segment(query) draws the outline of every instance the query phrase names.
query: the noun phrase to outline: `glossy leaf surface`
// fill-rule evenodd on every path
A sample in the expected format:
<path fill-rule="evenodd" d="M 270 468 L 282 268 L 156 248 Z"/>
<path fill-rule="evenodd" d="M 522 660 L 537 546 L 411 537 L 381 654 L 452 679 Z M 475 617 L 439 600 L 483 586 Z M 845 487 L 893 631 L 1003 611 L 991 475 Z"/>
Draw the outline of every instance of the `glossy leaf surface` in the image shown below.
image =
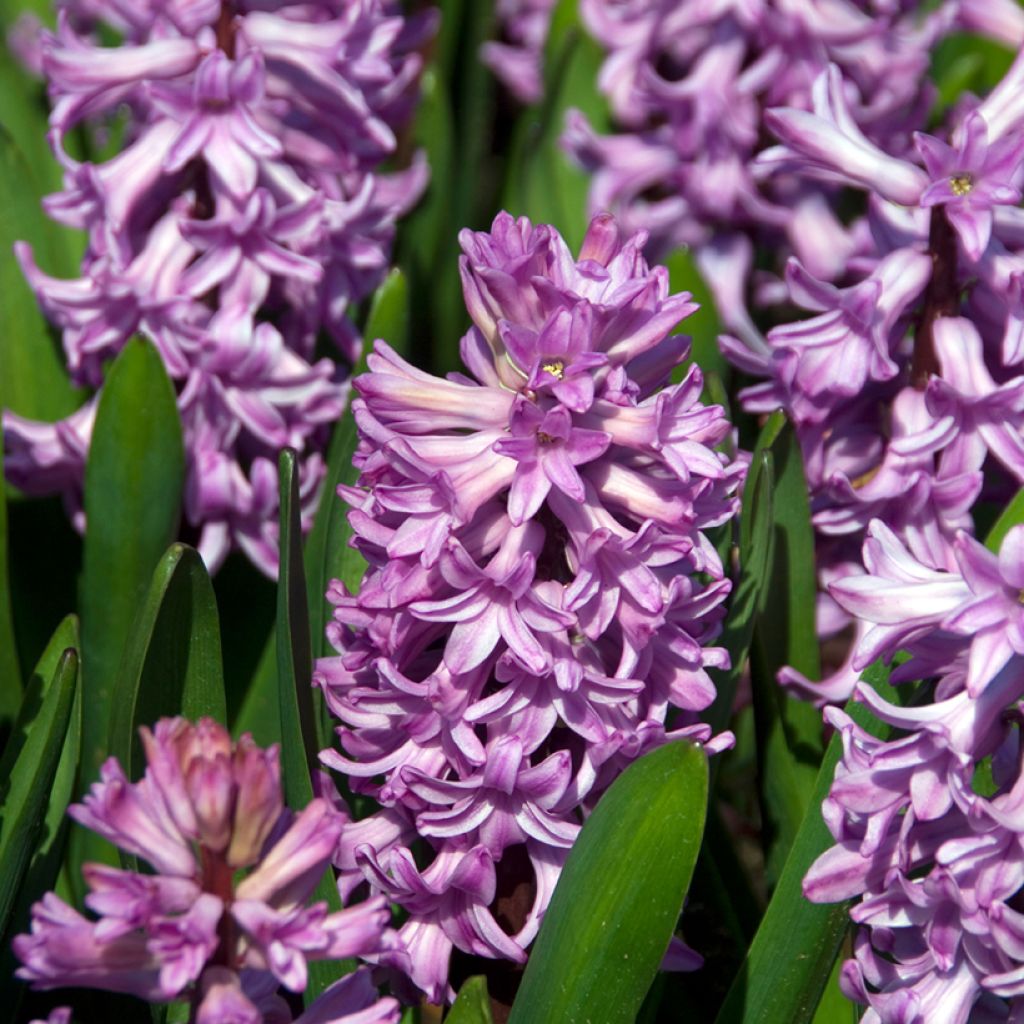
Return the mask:
<path fill-rule="evenodd" d="M 700 848 L 707 802 L 707 761 L 703 750 L 689 743 L 670 743 L 645 755 L 626 770 L 600 799 L 569 855 L 531 954 L 510 1018 L 510 1024 L 557 1021 L 567 1024 L 632 1024 L 662 960 L 678 920 Z"/>
<path fill-rule="evenodd" d="M 303 569 L 296 454 L 287 448 L 279 458 L 280 514 L 280 550 L 277 619 L 275 642 L 276 647 L 281 734 L 281 768 L 286 804 L 299 812 L 314 798 L 311 775 L 319 769 L 318 744 L 311 687 L 312 661 L 306 588 Z M 307 1005 L 329 985 L 351 970 L 353 965 L 348 962 L 315 961 L 309 964 L 309 983 L 304 995 Z M 342 908 L 332 871 L 328 869 L 314 893 L 314 901 L 325 900 L 332 912 Z"/>
<path fill-rule="evenodd" d="M 10 743 L 0 766 L 1 793 L 0 816 L 3 826 L 0 836 L 0 934 L 5 932 L 20 887 L 40 841 L 70 723 L 78 682 L 79 658 L 73 647 L 62 651 L 50 680 L 44 685 L 41 678 L 35 679 L 28 692 L 23 715 L 15 726 L 16 742 Z"/>
<path fill-rule="evenodd" d="M 137 728 L 142 725 L 151 726 L 160 718 L 181 715 L 193 721 L 206 715 L 224 723 L 226 715 L 219 620 L 212 584 L 198 553 L 190 547 L 176 542 L 160 560 L 132 631 L 118 672 L 109 747 L 132 778 L 140 777 L 145 767 Z"/>
<path fill-rule="evenodd" d="M 445 1024 L 489 1024 L 493 1022 L 486 978 L 482 976 L 474 976 L 464 982 L 451 1009 L 445 1017 Z"/>
<path fill-rule="evenodd" d="M 148 341 L 131 340 L 108 371 L 97 415 L 85 476 L 86 529 L 81 597 L 84 702 L 83 761 L 84 779 L 91 782 L 107 752 L 114 687 L 124 649 L 136 616 L 145 599 L 156 565 L 177 534 L 184 472 L 181 429 L 174 392 L 157 351 Z"/>

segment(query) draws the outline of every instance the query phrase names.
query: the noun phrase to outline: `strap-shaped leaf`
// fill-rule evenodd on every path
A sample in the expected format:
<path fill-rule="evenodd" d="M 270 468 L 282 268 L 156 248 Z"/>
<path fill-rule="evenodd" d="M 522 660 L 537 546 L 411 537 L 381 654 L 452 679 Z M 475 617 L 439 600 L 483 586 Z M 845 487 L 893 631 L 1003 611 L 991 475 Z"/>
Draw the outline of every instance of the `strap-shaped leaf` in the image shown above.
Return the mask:
<path fill-rule="evenodd" d="M 603 130 L 608 124 L 607 105 L 594 86 L 605 54 L 580 23 L 578 0 L 560 0 L 553 13 L 544 56 L 545 95 L 541 103 L 524 111 L 517 126 L 507 172 L 504 206 L 515 214 L 526 214 L 536 223 L 555 223 L 573 251 L 581 244 L 588 223 L 587 206 L 589 175 L 572 160 L 560 144 L 569 108 L 580 108 L 597 131 Z"/>
<path fill-rule="evenodd" d="M 985 539 L 985 545 L 990 551 L 997 552 L 1010 529 L 1014 526 L 1024 523 L 1024 489 L 1020 489 L 1003 510 L 989 531 Z"/>
<path fill-rule="evenodd" d="M 708 670 L 717 690 L 716 699 L 705 717 L 716 732 L 726 727 L 731 715 L 737 684 L 747 658 L 757 615 L 766 598 L 773 543 L 773 505 L 774 475 L 771 451 L 763 449 L 754 456 L 745 482 L 740 515 L 739 544 L 740 573 L 730 600 L 728 616 L 719 642 L 729 653 L 731 667 L 727 670 Z"/>
<path fill-rule="evenodd" d="M 23 742 L 10 744 L 0 766 L 1 793 L 0 819 L 3 823 L 0 833 L 0 934 L 4 934 L 20 887 L 39 844 L 71 718 L 76 693 L 79 661 L 76 650 L 69 648 L 62 652 L 48 686 L 43 687 L 41 679 L 34 679 L 28 690 L 24 711 L 16 726 L 16 733 L 24 734 Z"/>
<path fill-rule="evenodd" d="M 699 306 L 698 310 L 683 320 L 676 329 L 676 333 L 688 334 L 692 340 L 691 352 L 687 360 L 673 371 L 673 381 L 680 381 L 692 363 L 696 363 L 706 376 L 714 372 L 722 381 L 728 381 L 732 373 L 732 367 L 721 352 L 717 340 L 723 329 L 712 293 L 703 278 L 689 249 L 677 249 L 664 261 L 669 273 L 670 289 L 671 293 L 690 292 Z"/>
<path fill-rule="evenodd" d="M 48 794 L 45 813 L 39 829 L 35 848 L 12 907 L 4 940 L 28 930 L 31 904 L 44 892 L 53 888 L 62 862 L 69 821 L 65 812 L 74 795 L 80 753 L 82 709 L 81 688 L 76 686 L 75 699 L 52 785 Z M 55 674 L 60 658 L 66 649 L 77 649 L 79 643 L 77 618 L 69 615 L 59 626 L 50 640 L 31 676 L 28 689 L 31 701 L 37 705 L 43 687 L 48 687 Z M 17 1016 L 16 1009 L 25 985 L 13 978 L 17 963 L 8 941 L 4 941 L 0 953 L 0 1005 L 8 1008 L 12 1018 Z M 12 741 L 22 746 L 27 737 L 25 732 L 15 730 Z"/>
<path fill-rule="evenodd" d="M 314 655 L 321 656 L 331 653 L 323 631 L 331 614 L 325 595 L 329 580 L 341 577 L 353 591 L 358 585 L 366 564 L 359 552 L 349 547 L 348 540 L 351 535 L 347 517 L 348 508 L 336 493 L 339 484 L 354 484 L 358 476 L 352 460 L 358 441 L 358 433 L 350 406 L 335 428 L 328 454 L 327 471 L 314 523 L 305 545 L 305 556 L 311 629 Z M 353 378 L 366 371 L 366 358 L 375 339 L 382 339 L 403 356 L 408 350 L 409 316 L 409 299 L 406 278 L 399 269 L 393 269 L 375 293 L 364 330 L 364 349 L 362 357 L 353 371 Z"/>
<path fill-rule="evenodd" d="M 743 964 L 716 1019 L 716 1024 L 805 1024 L 813 1018 L 849 924 L 847 904 L 813 904 L 803 897 L 802 882 L 813 861 L 834 842 L 821 816 L 821 804 L 829 791 L 842 750 L 841 736 L 834 735 L 826 750 L 803 822 L 795 838 L 774 893 Z M 888 698 L 896 696 L 887 688 L 888 668 L 878 662 L 865 671 L 864 677 Z M 863 705 L 850 700 L 844 709 L 856 721 L 867 728 L 873 720 Z"/>
<path fill-rule="evenodd" d="M 773 504 L 773 553 L 768 588 L 773 600 L 767 601 L 757 617 L 752 659 L 752 675 L 758 748 L 759 782 L 767 859 L 766 872 L 769 885 L 776 881 L 794 837 L 804 817 L 823 753 L 821 715 L 811 704 L 792 697 L 777 683 L 777 672 L 789 664 L 813 680 L 820 675 L 820 657 L 815 625 L 817 588 L 814 543 L 801 451 L 794 431 L 778 413 L 771 418 L 758 441 L 758 449 L 767 448 L 772 454 L 775 477 Z"/>
<path fill-rule="evenodd" d="M 445 1018 L 445 1024 L 493 1024 L 487 981 L 484 976 L 474 976 L 464 982 L 452 1007 Z"/>
<path fill-rule="evenodd" d="M 306 589 L 303 568 L 296 453 L 286 448 L 279 458 L 280 517 L 280 546 L 276 641 L 281 737 L 281 765 L 286 803 L 299 812 L 313 799 L 312 775 L 319 770 L 318 745 L 311 689 L 312 661 Z M 307 1005 L 328 986 L 353 968 L 350 962 L 315 961 L 309 965 L 309 982 L 304 995 Z M 340 909 L 341 904 L 332 870 L 328 868 L 315 893 L 314 899 L 326 901 L 332 911 Z"/>
<path fill-rule="evenodd" d="M 84 686 L 83 757 L 84 781 L 91 781 L 107 752 L 114 689 L 123 652 L 135 617 L 147 594 L 155 567 L 177 533 L 183 478 L 183 455 L 181 430 L 174 392 L 158 353 L 148 341 L 131 340 L 109 370 L 98 409 L 85 475 L 86 528 L 81 599 Z"/>
<path fill-rule="evenodd" d="M 30 418 L 53 421 L 72 412 L 80 401 L 67 375 L 59 348 L 28 284 L 11 252 L 14 242 L 21 240 L 32 242 L 38 261 L 47 261 L 51 245 L 48 227 L 37 198 L 28 187 L 33 180 L 28 162 L 0 120 L 0 291 L 0 313 L 4 326 L 3 342 L 0 346 L 0 405 Z"/>
<path fill-rule="evenodd" d="M 456 238 L 452 225 L 456 223 L 454 209 L 457 174 L 462 173 L 460 165 L 467 158 L 460 151 L 457 158 L 452 96 L 447 92 L 445 80 L 434 65 L 429 65 L 421 76 L 421 98 L 413 128 L 414 143 L 425 152 L 430 170 L 430 179 L 425 195 L 400 226 L 397 247 L 398 261 L 408 275 L 413 307 L 417 310 L 416 361 L 421 365 L 431 362 L 435 370 L 449 371 L 460 365 L 458 345 L 468 319 L 462 298 L 458 271 Z"/>
<path fill-rule="evenodd" d="M 701 841 L 707 802 L 707 759 L 702 749 L 687 743 L 671 743 L 647 754 L 629 767 L 598 802 L 569 855 L 531 955 L 510 1016 L 510 1024 L 555 1021 L 574 1024 L 632 1024 L 668 947 L 690 882 Z"/>
<path fill-rule="evenodd" d="M 13 722 L 22 701 L 21 671 L 17 653 L 11 609 L 10 577 L 8 566 L 8 534 L 6 489 L 3 465 L 3 450 L 0 444 L 0 728 Z"/>
<path fill-rule="evenodd" d="M 144 766 L 138 726 L 151 725 L 160 717 L 180 715 L 193 720 L 208 715 L 223 724 L 226 714 L 219 619 L 212 584 L 201 558 L 193 548 L 176 542 L 168 549 L 156 567 L 147 594 L 131 630 L 117 676 L 109 745 L 110 753 L 118 757 L 131 778 L 141 776 Z"/>

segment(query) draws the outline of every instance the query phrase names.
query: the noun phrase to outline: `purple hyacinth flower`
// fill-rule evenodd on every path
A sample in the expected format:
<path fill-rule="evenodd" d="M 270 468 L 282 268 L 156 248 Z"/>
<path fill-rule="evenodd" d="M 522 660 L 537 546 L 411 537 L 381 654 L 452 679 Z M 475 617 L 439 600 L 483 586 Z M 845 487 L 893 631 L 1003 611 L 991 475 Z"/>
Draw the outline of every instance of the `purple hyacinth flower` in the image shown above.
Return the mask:
<path fill-rule="evenodd" d="M 448 964 L 453 953 L 523 962 L 583 817 L 626 765 L 647 750 L 679 737 L 705 743 L 710 753 L 732 742 L 699 720 L 716 695 L 707 669 L 728 663 L 714 644 L 730 584 L 705 530 L 732 518 L 744 466 L 716 449 L 731 429 L 720 408 L 703 404 L 698 370 L 671 385 L 668 374 L 686 355 L 686 340 L 669 332 L 694 307 L 687 295 L 670 295 L 665 268 L 650 269 L 640 253 L 643 236 L 623 240 L 607 215 L 593 219 L 577 258 L 553 229 L 500 214 L 489 233 L 462 233 L 465 302 L 474 323 L 461 344 L 467 371 L 441 379 L 414 369 L 380 341 L 355 386 L 359 481 L 339 492 L 350 505 L 354 539 L 370 566 L 355 596 L 335 581 L 328 592 L 336 613 L 326 633 L 340 655 L 319 661 L 315 678 L 337 720 L 340 749 L 323 751 L 321 759 L 383 805 L 383 812 L 343 829 L 339 866 L 352 886 L 356 872 L 409 914 L 399 933 L 410 958 L 409 978 L 434 1001 L 453 997 Z M 496 893 L 525 880 L 534 895 L 510 919 L 495 907 Z"/>
<path fill-rule="evenodd" d="M 1015 133 L 989 143 L 989 132 L 983 115 L 976 111 L 969 114 L 959 131 L 961 139 L 958 145 L 950 146 L 924 133 L 915 134 L 915 143 L 933 183 L 921 194 L 920 203 L 924 207 L 944 206 L 947 217 L 959 236 L 966 252 L 972 260 L 979 260 L 988 245 L 992 229 L 992 208 L 997 205 L 1017 205 L 1022 194 L 1015 183 L 1018 169 L 1024 157 L 1024 136 Z"/>
<path fill-rule="evenodd" d="M 88 234 L 79 277 L 63 282 L 40 271 L 27 244 L 17 246 L 18 259 L 44 311 L 59 329 L 73 383 L 99 391 L 108 364 L 135 333 L 153 341 L 174 384 L 181 416 L 186 458 L 185 517 L 207 566 L 215 570 L 233 548 L 242 550 L 268 575 L 276 574 L 276 453 L 287 443 L 299 452 L 303 527 L 309 528 L 325 468 L 321 452 L 347 398 L 346 370 L 358 358 L 360 339 L 347 310 L 374 290 L 386 272 L 397 218 L 414 204 L 426 184 L 426 162 L 417 154 L 406 169 L 381 174 L 380 165 L 398 150 L 396 133 L 412 113 L 422 61 L 419 50 L 437 22 L 432 10 L 405 19 L 392 0 L 366 0 L 343 8 L 273 2 L 235 8 L 216 3 L 144 4 L 135 11 L 106 0 L 64 4 L 55 33 L 44 32 L 39 43 L 53 105 L 50 140 L 64 172 L 64 191 L 44 201 L 49 215 Z M 10 473 L 29 494 L 60 492 L 80 529 L 82 478 L 93 417 L 81 411 L 59 424 L 33 424 L 4 411 L 3 430 Z M 86 130 L 119 110 L 128 115 L 123 151 L 103 163 L 81 162 L 64 148 L 70 133 Z M 124 41 L 120 47 L 100 46 L 97 38 L 105 24 Z M 315 358 L 323 337 L 335 342 L 337 359 Z"/>
<path fill-rule="evenodd" d="M 87 863 L 82 870 L 89 889 L 86 904 L 99 920 L 83 916 L 50 892 L 32 908 L 32 933 L 14 938 L 14 949 L 22 964 L 17 975 L 40 988 L 79 986 L 129 993 L 153 1002 L 194 997 L 204 1022 L 263 1021 L 261 1001 L 284 1005 L 275 994 L 278 983 L 295 992 L 306 988 L 307 961 L 377 954 L 392 947 L 385 929 L 388 913 L 379 898 L 329 915 L 325 903 L 305 906 L 336 850 L 342 819 L 326 800 L 316 799 L 297 817 L 283 808 L 277 747 L 261 751 L 246 734 L 235 745 L 223 728 L 207 718 L 193 725 L 182 719 L 164 719 L 141 733 L 148 768 L 139 783 L 129 782 L 114 758 L 105 763 L 100 781 L 69 813 L 80 823 L 151 866 L 153 874 Z M 380 1020 L 395 1020 L 394 1001 L 370 1011 L 374 998 L 348 1000 L 348 1011 L 380 1012 Z"/>

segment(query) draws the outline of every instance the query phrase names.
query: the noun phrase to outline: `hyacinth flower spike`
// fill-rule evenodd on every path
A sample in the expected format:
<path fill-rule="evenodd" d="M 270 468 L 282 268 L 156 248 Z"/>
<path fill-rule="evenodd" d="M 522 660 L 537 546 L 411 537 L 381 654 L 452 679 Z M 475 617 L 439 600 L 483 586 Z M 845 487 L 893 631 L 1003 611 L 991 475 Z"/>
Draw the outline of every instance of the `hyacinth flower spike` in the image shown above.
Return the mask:
<path fill-rule="evenodd" d="M 160 720 L 152 730 L 141 729 L 147 767 L 141 781 L 132 784 L 113 757 L 104 764 L 100 781 L 68 812 L 78 822 L 151 867 L 151 874 L 90 863 L 82 868 L 89 891 L 85 903 L 96 919 L 82 915 L 51 892 L 33 906 L 31 932 L 14 939 L 14 950 L 22 964 L 17 975 L 38 988 L 87 987 L 131 994 L 156 1004 L 186 998 L 194 1005 L 196 1023 L 291 1021 L 291 1015 L 276 989 L 305 990 L 309 961 L 374 955 L 386 950 L 399 957 L 386 926 L 390 914 L 380 898 L 330 914 L 325 903 L 307 903 L 334 854 L 343 820 L 328 800 L 316 799 L 297 816 L 283 807 L 277 747 L 261 750 L 247 734 L 234 744 L 224 728 L 207 718 L 194 725 L 179 718 Z M 331 987 L 298 1021 L 396 1022 L 399 1014 L 395 1000 L 379 1000 L 364 970 Z"/>
<path fill-rule="evenodd" d="M 339 654 L 319 661 L 315 677 L 338 724 L 339 750 L 325 750 L 321 759 L 383 805 L 384 811 L 343 829 L 338 862 L 345 887 L 365 882 L 409 913 L 399 933 L 410 954 L 409 979 L 435 1003 L 449 999 L 451 958 L 481 957 L 523 962 L 573 840 L 596 799 L 631 760 L 665 741 L 686 736 L 718 751 L 732 742 L 699 719 L 716 695 L 706 667 L 727 664 L 725 652 L 713 646 L 730 584 L 705 531 L 733 517 L 743 467 L 715 448 L 730 431 L 721 408 L 702 404 L 700 371 L 693 367 L 677 385 L 667 379 L 688 348 L 672 328 L 695 307 L 686 294 L 670 295 L 665 268 L 650 268 L 641 254 L 644 235 L 623 240 L 612 217 L 595 217 L 575 258 L 554 228 L 500 214 L 489 232 L 463 232 L 462 280 L 472 326 L 461 344 L 466 371 L 441 380 L 413 368 L 381 341 L 368 359 L 369 373 L 355 380 L 359 481 L 339 492 L 350 505 L 354 539 L 370 566 L 355 596 L 335 581 L 328 595 L 336 607 L 327 635 Z M 530 901 L 510 920 L 494 904 L 501 890 L 527 883 Z M 673 959 L 692 968 L 698 960 L 690 951 Z"/>

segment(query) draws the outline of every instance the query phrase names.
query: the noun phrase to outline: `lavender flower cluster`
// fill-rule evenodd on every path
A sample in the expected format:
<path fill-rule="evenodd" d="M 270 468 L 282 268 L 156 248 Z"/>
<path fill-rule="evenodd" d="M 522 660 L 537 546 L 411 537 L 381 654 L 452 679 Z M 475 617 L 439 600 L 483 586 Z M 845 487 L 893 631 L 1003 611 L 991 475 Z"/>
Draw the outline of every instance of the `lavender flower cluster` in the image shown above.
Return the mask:
<path fill-rule="evenodd" d="M 398 934 L 411 960 L 411 979 L 435 1003 L 450 998 L 450 952 L 523 962 L 583 817 L 628 761 L 678 736 L 699 740 L 713 753 L 732 742 L 699 720 L 716 693 L 705 669 L 728 663 L 724 650 L 712 647 L 730 584 L 706 531 L 734 516 L 744 464 L 715 450 L 731 433 L 721 407 L 701 404 L 701 371 L 692 366 L 679 384 L 667 386 L 669 371 L 687 355 L 688 339 L 670 331 L 696 308 L 687 294 L 669 295 L 666 269 L 647 267 L 643 232 L 623 242 L 610 216 L 595 217 L 576 259 L 555 230 L 501 213 L 489 233 L 461 233 L 463 290 L 473 325 L 461 342 L 467 373 L 439 379 L 415 369 L 379 340 L 353 406 L 360 434 L 358 487 L 342 488 L 358 548 L 370 564 L 356 596 L 334 581 L 328 594 L 336 609 L 327 634 L 340 655 L 318 661 L 315 678 L 336 718 L 342 751 L 324 751 L 322 761 L 347 775 L 353 791 L 372 796 L 383 810 L 346 828 L 341 839 L 343 886 L 349 890 L 365 882 L 409 913 Z M 674 960 L 691 966 L 700 959 L 679 944 Z M 518 889 L 530 895 L 519 904 L 499 897 Z"/>
<path fill-rule="evenodd" d="M 516 99 L 523 103 L 537 103 L 543 96 L 543 53 L 556 0 L 497 0 L 496 12 L 502 38 L 488 41 L 481 47 L 481 58 Z"/>
<path fill-rule="evenodd" d="M 825 716 L 842 733 L 844 753 L 823 812 L 836 842 L 812 867 L 804 883 L 805 895 L 816 901 L 856 900 L 851 915 L 858 927 L 854 959 L 843 965 L 842 986 L 849 997 L 872 1008 L 863 1018 L 867 1022 L 1012 1021 L 1024 1011 L 1024 917 L 1019 906 L 1024 883 L 1024 821 L 1020 699 L 1024 694 L 1024 525 L 1011 528 L 996 555 L 961 531 L 949 547 L 949 565 L 938 568 L 914 556 L 880 520 L 874 521 L 864 548 L 867 572 L 832 585 L 833 597 L 870 627 L 857 652 L 858 663 L 904 651 L 912 657 L 893 672 L 893 682 L 927 679 L 905 707 L 882 700 L 869 685 L 859 684 L 857 694 L 878 719 L 899 731 L 899 738 L 882 741 L 856 725 L 841 709 L 829 708 Z"/>
<path fill-rule="evenodd" d="M 812 498 L 813 521 L 820 537 L 817 565 L 826 585 L 861 570 L 860 548 L 869 520 L 882 518 L 921 560 L 937 568 L 949 567 L 948 544 L 958 530 L 972 530 L 971 509 L 982 496 L 1002 501 L 1024 482 L 1024 393 L 1021 296 L 1020 180 L 1024 174 L 1024 105 L 1020 101 L 1024 56 L 987 98 L 952 111 L 950 126 L 938 134 L 914 133 L 916 160 L 891 154 L 870 142 L 858 128 L 853 87 L 834 66 L 816 82 L 814 111 L 783 109 L 770 112 L 770 123 L 786 144 L 764 154 L 766 162 L 782 162 L 811 176 L 822 175 L 868 191 L 866 219 L 850 230 L 859 237 L 856 252 L 839 281 L 816 277 L 797 259 L 790 260 L 785 277 L 791 301 L 817 316 L 772 328 L 757 351 L 729 337 L 723 344 L 738 365 L 769 380 L 740 393 L 750 411 L 784 408 L 798 431 Z M 822 686 L 787 671 L 782 678 L 820 701 L 846 699 L 859 673 L 849 661 Z M 819 628 L 826 636 L 851 620 L 825 596 L 819 610 Z"/>
<path fill-rule="evenodd" d="M 287 444 L 302 452 L 301 487 L 308 519 L 323 471 L 321 452 L 328 427 L 344 409 L 347 387 L 337 361 L 314 356 L 322 336 L 335 344 L 343 366 L 355 362 L 360 340 L 345 311 L 374 288 L 388 265 L 395 220 L 414 203 L 425 184 L 426 166 L 418 157 L 407 171 L 380 176 L 376 168 L 396 151 L 396 131 L 412 112 L 422 60 L 417 51 L 434 28 L 432 12 L 404 19 L 393 0 L 309 3 L 185 2 L 128 4 L 78 0 L 62 6 L 56 34 L 43 33 L 40 58 L 53 103 L 50 140 L 64 170 L 65 190 L 44 202 L 53 219 L 88 233 L 88 244 L 78 280 L 56 280 L 37 268 L 28 245 L 18 246 L 18 258 L 44 310 L 61 331 L 68 367 L 76 384 L 101 389 L 104 365 L 137 332 L 153 340 L 177 389 L 187 457 L 186 515 L 207 565 L 214 569 L 232 548 L 241 548 L 265 573 L 276 573 L 276 452 Z M 99 397 L 93 397 L 76 414 L 57 424 L 32 422 L 6 411 L 3 422 L 6 469 L 11 481 L 30 494 L 62 492 L 81 526 L 81 482 Z M 115 157 L 99 164 L 72 158 L 65 144 L 76 125 L 126 111 L 125 145 Z M 111 50 L 95 43 L 92 29 L 101 23 L 121 34 L 124 43 Z"/>
<path fill-rule="evenodd" d="M 608 100 L 617 132 L 600 137 L 579 111 L 569 115 L 563 144 L 593 174 L 590 208 L 615 210 L 627 228 L 648 230 L 654 255 L 663 255 L 683 245 L 691 248 L 727 328 L 747 339 L 757 333 L 747 310 L 756 248 L 793 253 L 818 276 L 838 276 L 855 252 L 855 242 L 833 210 L 832 190 L 755 161 L 767 138 L 765 112 L 774 106 L 809 108 L 813 83 L 831 63 L 858 88 L 857 121 L 869 138 L 893 144 L 902 156 L 909 145 L 909 132 L 927 111 L 932 94 L 926 83 L 930 50 L 957 23 L 958 3 L 924 4 L 914 0 L 854 0 L 708 3 L 704 0 L 630 0 L 580 0 L 584 25 L 607 52 L 597 84 Z M 756 306 L 772 306 L 780 294 L 768 282 L 757 280 Z"/>
<path fill-rule="evenodd" d="M 825 716 L 843 735 L 844 753 L 823 812 L 837 844 L 810 869 L 804 891 L 815 901 L 855 898 L 856 957 L 843 967 L 845 993 L 871 1008 L 864 1019 L 879 1022 L 1014 1020 L 1024 1011 L 1024 919 L 1019 912 L 1024 824 L 1017 809 L 1022 789 L 1018 706 L 1024 690 L 1021 590 L 1024 583 L 1024 527 L 1010 529 L 997 557 L 972 538 L 974 510 L 982 498 L 1002 503 L 1024 483 L 1024 391 L 1021 290 L 1024 250 L 1020 204 L 1024 175 L 1024 52 L 987 97 L 964 99 L 935 131 L 913 133 L 913 150 L 873 142 L 862 129 L 858 88 L 833 64 L 813 86 L 813 110 L 769 110 L 768 123 L 784 144 L 761 155 L 761 165 L 866 191 L 866 215 L 849 228 L 851 255 L 840 276 L 816 275 L 794 258 L 785 274 L 790 300 L 817 316 L 771 329 L 758 350 L 728 338 L 725 345 L 738 364 L 769 379 L 742 394 L 749 410 L 786 409 L 800 436 L 819 534 L 819 568 L 829 586 L 819 625 L 827 632 L 853 621 L 857 639 L 847 663 L 822 685 L 786 670 L 782 678 L 823 702 L 854 696 L 897 732 L 897 739 L 879 740 L 834 707 Z M 924 680 L 902 708 L 883 699 L 858 676 L 873 660 L 902 652 L 911 656 L 892 673 L 895 684 Z M 1020 20 L 1018 12 L 1002 22 L 1007 35 Z"/>
<path fill-rule="evenodd" d="M 307 986 L 309 961 L 370 955 L 394 948 L 394 933 L 385 929 L 391 913 L 381 898 L 329 914 L 325 903 L 306 904 L 333 857 L 343 821 L 328 800 L 316 799 L 297 816 L 283 807 L 277 746 L 260 750 L 247 734 L 234 745 L 223 727 L 206 718 L 193 725 L 180 718 L 160 720 L 153 730 L 140 730 L 148 768 L 140 782 L 130 783 L 116 759 L 110 758 L 84 801 L 68 809 L 73 819 L 152 867 L 152 874 L 91 863 L 82 869 L 89 889 L 85 903 L 99 920 L 88 919 L 51 892 L 33 907 L 31 933 L 16 937 L 13 949 L 23 964 L 17 975 L 40 988 L 75 986 L 132 994 L 153 1003 L 189 999 L 195 1024 L 286 1024 L 294 1019 L 278 988 L 301 993 Z M 294 1024 L 396 1024 L 400 1012 L 395 999 L 380 999 L 365 968 L 327 989 Z M 50 1021 L 67 1020 L 69 1013 L 62 1007 Z"/>

